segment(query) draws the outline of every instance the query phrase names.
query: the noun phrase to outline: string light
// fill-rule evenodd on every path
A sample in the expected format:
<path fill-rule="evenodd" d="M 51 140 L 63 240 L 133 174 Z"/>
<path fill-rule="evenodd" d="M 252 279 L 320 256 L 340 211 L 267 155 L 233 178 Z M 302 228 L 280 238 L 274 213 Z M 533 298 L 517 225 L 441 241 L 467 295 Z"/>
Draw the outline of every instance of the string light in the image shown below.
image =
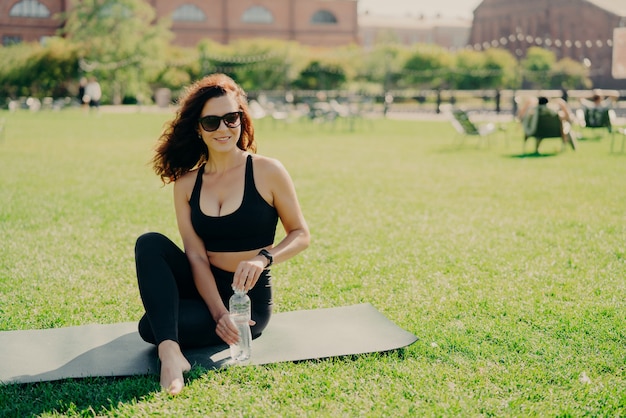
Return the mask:
<path fill-rule="evenodd" d="M 567 40 L 549 38 L 535 37 L 521 33 L 507 35 L 509 37 L 502 37 L 488 41 L 484 41 L 481 43 L 476 43 L 467 46 L 468 49 L 481 50 L 485 50 L 493 47 L 495 48 L 508 45 L 510 43 L 525 43 L 529 46 L 542 45 L 549 47 L 553 46 L 557 48 L 564 46 L 569 49 L 573 47 L 579 49 L 585 47 L 588 49 L 595 48 L 613 48 L 613 41 L 610 39 L 603 40 L 603 39 L 572 40 L 566 39 Z"/>
<path fill-rule="evenodd" d="M 89 62 L 82 58 L 79 59 L 79 65 L 82 70 L 86 72 L 91 72 L 97 69 L 109 71 L 125 67 L 130 65 L 135 64 L 141 61 L 141 59 L 137 57 L 132 57 L 121 61 L 115 62 L 103 63 L 95 61 Z"/>
<path fill-rule="evenodd" d="M 266 61 L 278 55 L 276 52 L 271 52 L 259 55 L 241 56 L 228 56 L 208 55 L 204 55 L 204 58 L 215 61 L 222 62 L 238 64 L 245 64 Z"/>
<path fill-rule="evenodd" d="M 183 67 L 198 61 L 198 57 L 192 57 L 187 59 L 183 59 L 175 61 L 168 61 L 164 63 L 162 60 L 154 60 L 148 61 L 135 57 L 131 57 L 120 61 L 114 62 L 88 61 L 83 58 L 79 59 L 79 65 L 81 69 L 86 72 L 91 72 L 95 70 L 101 70 L 110 71 L 136 64 L 140 62 L 149 65 L 157 65 L 164 64 L 168 67 Z M 279 55 L 273 52 L 268 54 L 245 56 L 230 56 L 208 55 L 203 55 L 201 59 L 217 62 L 221 64 L 231 64 L 231 66 L 227 65 L 221 65 L 215 67 L 217 68 L 230 69 L 234 69 L 236 64 L 244 64 L 248 65 L 255 64 L 265 64 L 266 61 Z"/>

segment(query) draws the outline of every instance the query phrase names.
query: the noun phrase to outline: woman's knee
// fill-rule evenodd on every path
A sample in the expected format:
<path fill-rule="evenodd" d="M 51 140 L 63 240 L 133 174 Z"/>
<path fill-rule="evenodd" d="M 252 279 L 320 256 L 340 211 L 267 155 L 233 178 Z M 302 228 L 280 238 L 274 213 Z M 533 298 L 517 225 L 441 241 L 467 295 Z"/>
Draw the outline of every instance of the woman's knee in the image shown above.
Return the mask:
<path fill-rule="evenodd" d="M 267 326 L 269 324 L 272 312 L 271 311 L 271 307 L 267 309 L 260 312 L 253 312 L 252 318 L 256 323 L 251 327 L 251 331 L 253 339 L 259 337 Z"/>
<path fill-rule="evenodd" d="M 162 248 L 164 244 L 168 243 L 170 241 L 167 237 L 160 233 L 156 232 L 149 232 L 143 234 L 136 239 L 135 250 L 135 254 L 140 254 L 145 251 L 153 251 Z"/>

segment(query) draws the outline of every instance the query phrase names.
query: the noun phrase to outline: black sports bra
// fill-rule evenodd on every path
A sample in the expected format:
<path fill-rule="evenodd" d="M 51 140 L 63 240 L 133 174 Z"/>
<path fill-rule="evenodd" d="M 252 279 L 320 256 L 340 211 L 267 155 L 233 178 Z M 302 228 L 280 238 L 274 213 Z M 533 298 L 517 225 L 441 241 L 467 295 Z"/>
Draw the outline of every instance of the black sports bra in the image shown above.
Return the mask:
<path fill-rule="evenodd" d="M 189 201 L 191 212 L 191 220 L 193 228 L 204 243 L 207 250 L 218 252 L 233 252 L 257 249 L 273 244 L 275 236 L 278 215 L 276 209 L 268 203 L 259 193 L 255 186 L 253 172 L 252 155 L 248 155 L 246 163 L 244 193 L 241 205 L 235 212 L 222 216 L 208 216 L 201 211 L 199 203 L 204 164 L 198 169 L 196 181 Z"/>

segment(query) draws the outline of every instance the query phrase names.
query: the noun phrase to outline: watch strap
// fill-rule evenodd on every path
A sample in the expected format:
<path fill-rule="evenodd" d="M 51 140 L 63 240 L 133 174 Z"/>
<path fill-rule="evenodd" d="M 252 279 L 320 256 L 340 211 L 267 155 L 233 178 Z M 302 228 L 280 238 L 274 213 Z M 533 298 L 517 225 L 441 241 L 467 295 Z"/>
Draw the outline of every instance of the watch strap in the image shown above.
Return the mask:
<path fill-rule="evenodd" d="M 263 249 L 257 254 L 264 256 L 268 261 L 265 267 L 266 268 L 270 267 L 273 263 L 273 257 L 271 253 L 265 249 Z"/>

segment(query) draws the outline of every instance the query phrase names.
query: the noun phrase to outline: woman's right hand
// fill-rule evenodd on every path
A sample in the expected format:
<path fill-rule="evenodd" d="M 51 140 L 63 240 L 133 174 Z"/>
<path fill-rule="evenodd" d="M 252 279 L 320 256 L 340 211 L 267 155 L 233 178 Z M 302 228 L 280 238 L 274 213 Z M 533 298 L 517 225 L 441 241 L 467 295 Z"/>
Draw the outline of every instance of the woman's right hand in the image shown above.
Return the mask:
<path fill-rule="evenodd" d="M 238 331 L 236 327 L 230 318 L 229 311 L 220 316 L 217 322 L 216 329 L 216 334 L 221 338 L 228 344 L 231 345 L 236 344 L 239 340 L 239 336 Z M 253 326 L 257 323 L 253 320 L 249 320 L 249 326 Z"/>
<path fill-rule="evenodd" d="M 239 340 L 238 330 L 232 321 L 231 321 L 229 312 L 227 311 L 218 318 L 216 326 L 216 333 L 223 341 L 229 345 L 236 344 Z"/>

